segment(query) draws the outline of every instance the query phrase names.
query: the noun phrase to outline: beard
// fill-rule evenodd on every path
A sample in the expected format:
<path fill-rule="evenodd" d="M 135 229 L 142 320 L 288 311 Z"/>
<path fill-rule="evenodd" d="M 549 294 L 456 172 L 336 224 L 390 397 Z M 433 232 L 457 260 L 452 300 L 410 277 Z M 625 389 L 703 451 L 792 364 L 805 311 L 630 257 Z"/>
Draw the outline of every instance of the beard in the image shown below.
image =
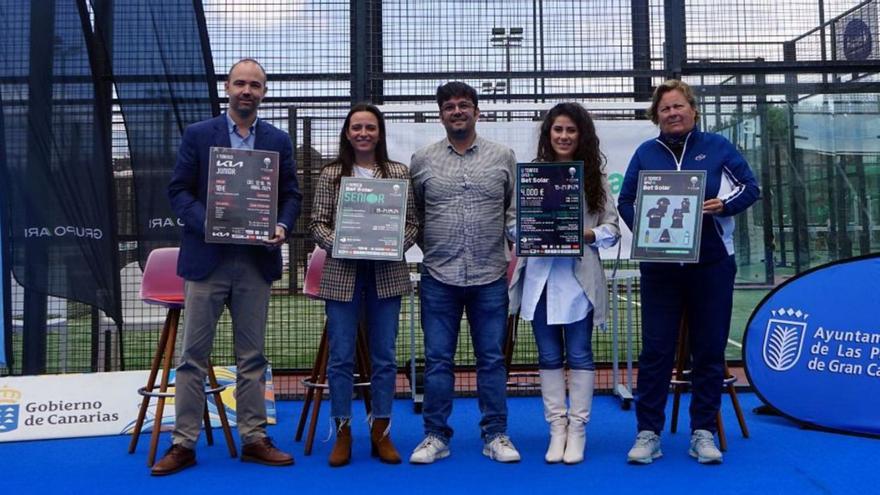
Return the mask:
<path fill-rule="evenodd" d="M 249 106 L 245 106 L 241 105 L 236 101 L 231 107 L 234 112 L 242 118 L 249 118 L 255 113 L 258 106 L 257 102 L 254 100 L 243 100 L 248 101 L 253 105 Z"/>
<path fill-rule="evenodd" d="M 460 138 L 468 136 L 472 132 L 473 128 L 469 125 L 465 125 L 461 127 L 457 127 L 454 125 L 462 121 L 451 122 L 446 128 L 447 132 L 451 135 Z"/>

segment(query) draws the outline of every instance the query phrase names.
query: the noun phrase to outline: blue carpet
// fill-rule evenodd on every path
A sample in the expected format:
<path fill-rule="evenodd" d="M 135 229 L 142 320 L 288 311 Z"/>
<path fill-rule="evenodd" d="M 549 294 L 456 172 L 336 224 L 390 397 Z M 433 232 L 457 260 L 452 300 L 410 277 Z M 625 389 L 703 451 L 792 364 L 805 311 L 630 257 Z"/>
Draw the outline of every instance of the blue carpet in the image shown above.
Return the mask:
<path fill-rule="evenodd" d="M 170 477 L 150 478 L 145 461 L 150 437 L 143 435 L 135 455 L 127 454 L 128 436 L 0 444 L 3 493 L 240 493 L 251 494 L 279 492 L 297 494 L 320 493 L 442 493 L 548 493 L 574 487 L 574 494 L 629 493 L 660 494 L 790 493 L 815 494 L 880 493 L 880 475 L 874 452 L 880 445 L 877 440 L 801 429 L 783 418 L 754 415 L 749 411 L 761 403 L 753 394 L 740 395 L 753 438 L 742 439 L 727 398 L 723 407 L 730 445 L 722 466 L 701 466 L 687 455 L 688 433 L 663 434 L 663 457 L 647 467 L 626 465 L 624 457 L 635 435 L 634 411 L 622 411 L 616 398 L 597 396 L 588 430 L 588 444 L 585 462 L 576 466 L 548 465 L 543 462 L 547 433 L 539 397 L 509 399 L 511 436 L 523 455 L 522 463 L 502 466 L 481 456 L 476 399 L 457 399 L 451 422 L 456 431 L 451 457 L 430 466 L 386 466 L 369 457 L 369 441 L 361 402 L 355 403 L 354 448 L 352 465 L 333 469 L 325 464 L 332 442 L 323 442 L 328 432 L 329 403 L 325 402 L 312 457 L 302 455 L 303 445 L 292 440 L 302 402 L 279 402 L 280 424 L 269 429 L 279 446 L 295 454 L 296 466 L 277 468 L 238 462 L 229 458 L 221 437 L 212 448 L 200 441 L 197 466 Z M 396 401 L 392 436 L 405 458 L 421 438 L 421 416 L 413 414 L 410 401 Z M 162 450 L 168 445 L 167 435 L 163 435 Z M 687 424 L 685 395 L 683 421 Z"/>

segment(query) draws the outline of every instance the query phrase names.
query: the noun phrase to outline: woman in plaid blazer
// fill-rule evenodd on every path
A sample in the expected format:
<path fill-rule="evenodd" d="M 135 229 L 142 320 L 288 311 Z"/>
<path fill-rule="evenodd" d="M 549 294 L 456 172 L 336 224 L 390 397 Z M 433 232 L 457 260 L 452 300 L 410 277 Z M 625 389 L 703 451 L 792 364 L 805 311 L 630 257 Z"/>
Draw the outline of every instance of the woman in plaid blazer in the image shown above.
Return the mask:
<path fill-rule="evenodd" d="M 383 462 L 397 464 L 401 459 L 389 436 L 391 408 L 397 372 L 395 346 L 402 295 L 412 290 L 406 261 L 377 261 L 332 258 L 337 201 L 341 177 L 348 176 L 374 178 L 410 179 L 408 167 L 389 160 L 386 146 L 384 117 L 377 107 L 367 104 L 358 104 L 349 111 L 340 134 L 338 158 L 322 169 L 315 193 L 309 230 L 316 243 L 328 253 L 321 279 L 319 296 L 324 299 L 329 343 L 328 377 L 331 400 L 331 414 L 336 424 L 337 438 L 329 458 L 330 466 L 341 466 L 349 463 L 352 442 L 350 429 L 354 360 L 358 324 L 363 311 L 367 325 L 371 366 L 371 394 L 372 398 L 371 431 L 372 453 Z M 411 187 L 408 192 L 404 245 L 406 250 L 415 242 L 418 226 Z"/>

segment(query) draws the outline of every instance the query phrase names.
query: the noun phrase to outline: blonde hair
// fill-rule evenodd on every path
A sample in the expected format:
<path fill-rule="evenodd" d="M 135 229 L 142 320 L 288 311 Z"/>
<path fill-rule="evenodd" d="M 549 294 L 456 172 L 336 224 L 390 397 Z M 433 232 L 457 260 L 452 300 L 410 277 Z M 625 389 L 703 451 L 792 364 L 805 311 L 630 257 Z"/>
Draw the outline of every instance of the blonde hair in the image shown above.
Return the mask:
<path fill-rule="evenodd" d="M 659 124 L 659 118 L 657 114 L 657 109 L 662 98 L 666 93 L 677 90 L 682 94 L 695 112 L 695 120 L 699 120 L 699 113 L 694 92 L 688 84 L 679 80 L 667 80 L 657 86 L 652 96 L 652 100 L 651 105 L 646 114 L 654 124 Z"/>

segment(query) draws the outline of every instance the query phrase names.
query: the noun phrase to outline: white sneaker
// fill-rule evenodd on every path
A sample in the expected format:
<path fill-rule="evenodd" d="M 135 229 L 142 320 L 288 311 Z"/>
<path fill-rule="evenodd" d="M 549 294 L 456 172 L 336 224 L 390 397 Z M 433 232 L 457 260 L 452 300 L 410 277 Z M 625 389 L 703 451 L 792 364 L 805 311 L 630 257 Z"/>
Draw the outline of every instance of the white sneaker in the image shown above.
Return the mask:
<path fill-rule="evenodd" d="M 628 453 L 627 459 L 629 463 L 650 464 L 653 460 L 662 456 L 660 445 L 660 437 L 652 431 L 644 430 L 638 433 L 635 443 Z"/>
<path fill-rule="evenodd" d="M 721 452 L 716 446 L 714 440 L 714 434 L 707 430 L 697 429 L 692 434 L 690 444 L 689 455 L 697 459 L 700 464 L 720 464 L 723 460 L 723 456 Z"/>
<path fill-rule="evenodd" d="M 519 462 L 521 458 L 519 453 L 507 435 L 502 434 L 494 437 L 491 441 L 484 443 L 482 454 L 498 462 L 506 463 Z"/>
<path fill-rule="evenodd" d="M 450 453 L 447 443 L 437 436 L 428 434 L 423 440 L 414 450 L 410 457 L 409 462 L 413 464 L 429 464 L 441 459 L 448 457 Z"/>

